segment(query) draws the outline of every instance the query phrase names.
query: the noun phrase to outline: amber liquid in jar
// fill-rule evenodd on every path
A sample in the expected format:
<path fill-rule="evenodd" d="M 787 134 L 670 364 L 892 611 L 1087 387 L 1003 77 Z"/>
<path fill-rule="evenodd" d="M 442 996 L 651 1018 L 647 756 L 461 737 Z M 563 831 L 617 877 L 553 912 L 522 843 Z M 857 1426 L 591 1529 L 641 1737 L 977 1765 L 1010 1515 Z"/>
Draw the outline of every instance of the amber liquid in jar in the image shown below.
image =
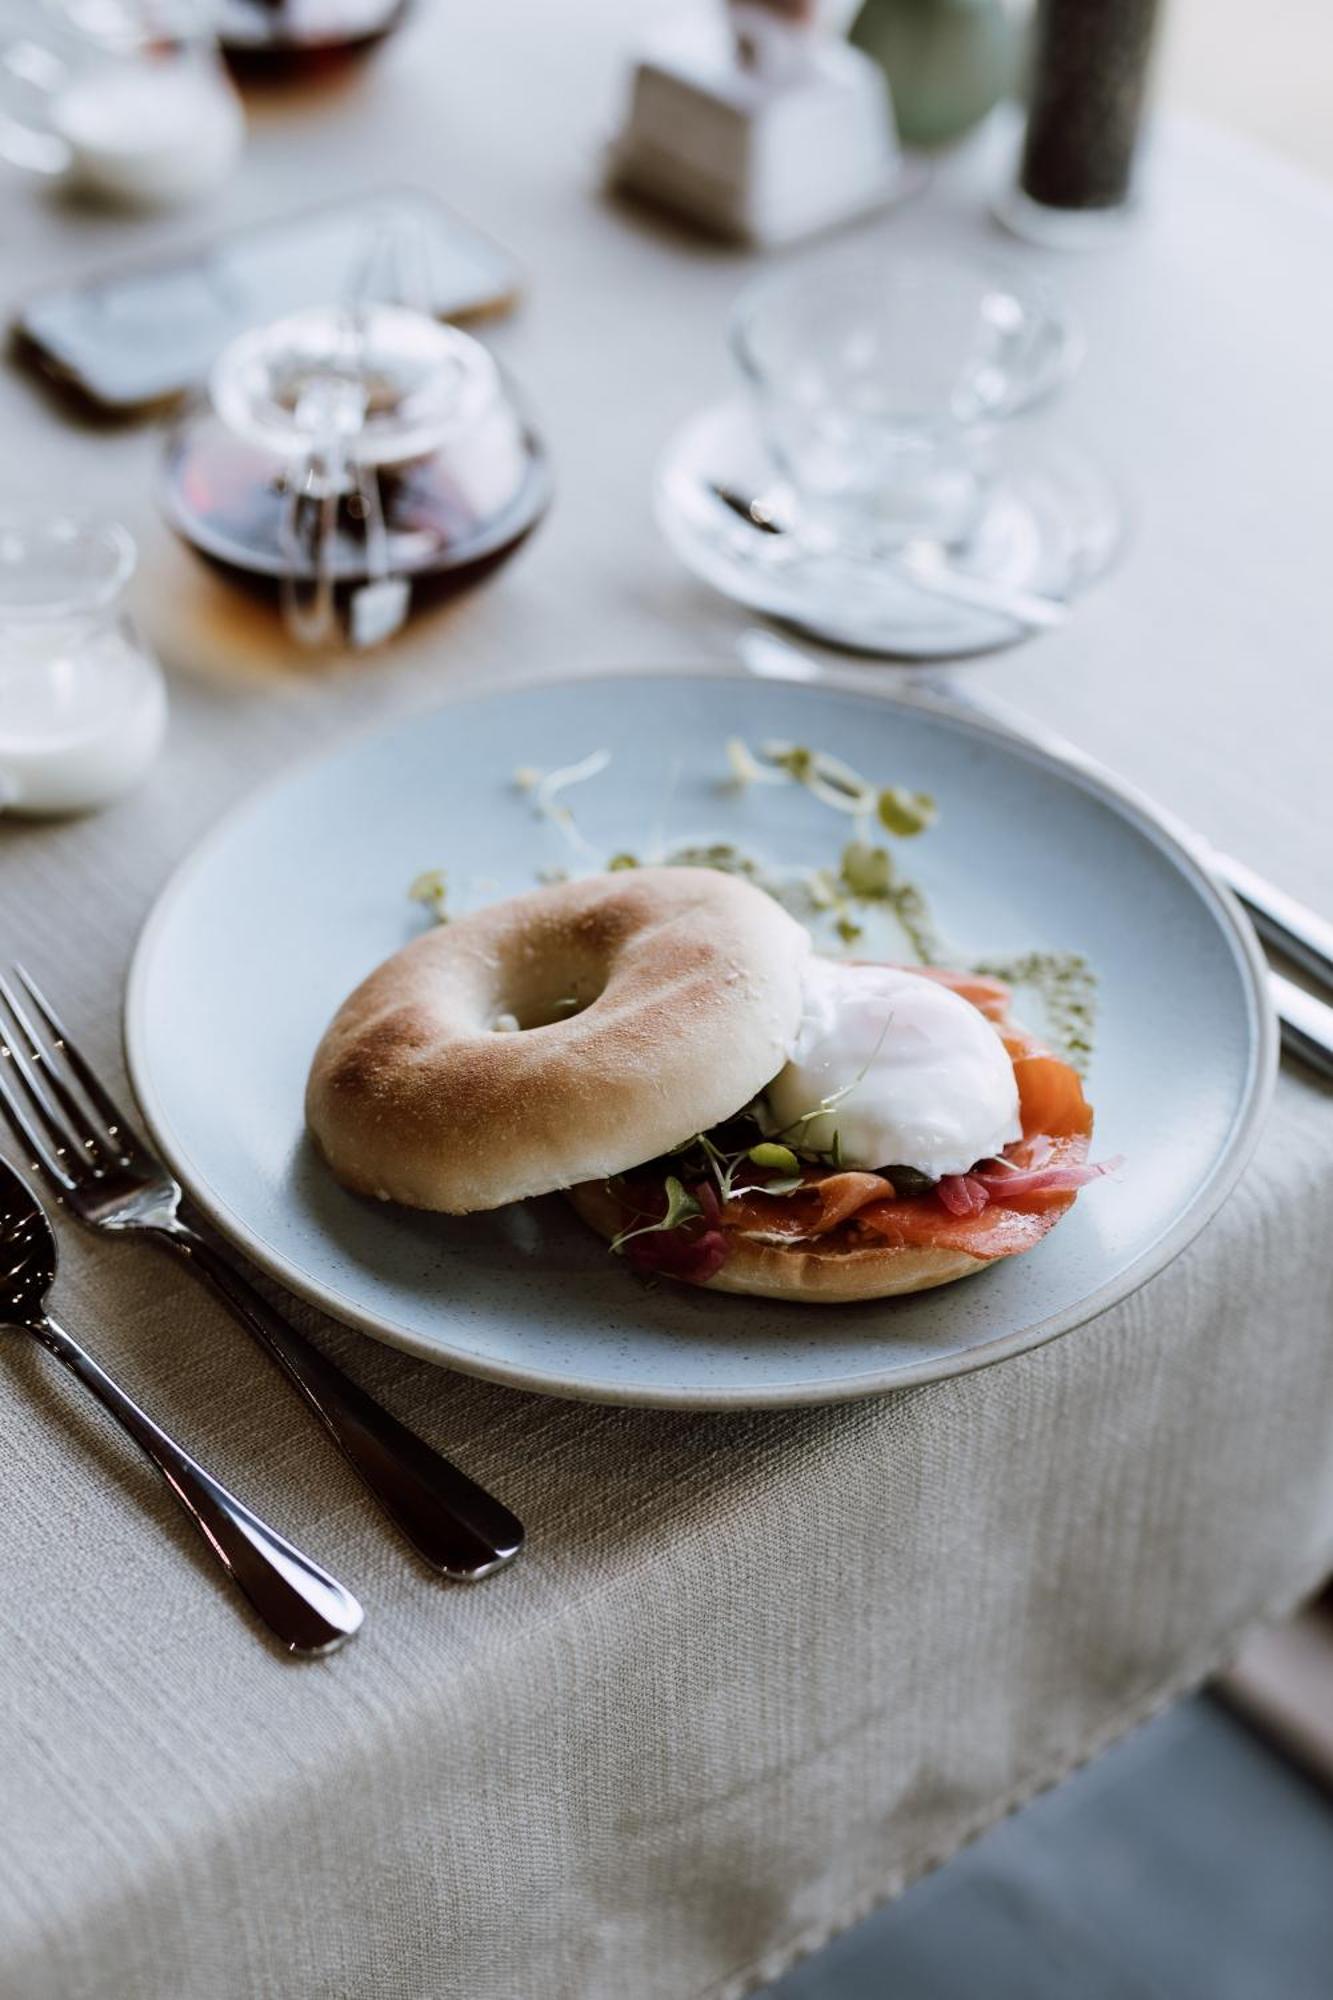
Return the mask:
<path fill-rule="evenodd" d="M 399 25 L 408 9 L 409 0 L 218 0 L 215 18 L 216 33 L 226 59 L 240 81 L 289 83 L 334 71 L 370 51 Z"/>
<path fill-rule="evenodd" d="M 297 503 L 294 546 L 283 528 L 287 507 L 286 477 L 274 460 L 230 436 L 215 419 L 182 427 L 168 446 L 162 497 L 168 520 L 180 537 L 230 582 L 271 605 L 279 603 L 285 574 L 308 586 L 313 582 L 320 511 L 317 502 Z M 550 467 L 537 441 L 529 437 L 519 485 L 499 506 L 480 508 L 443 458 L 431 457 L 379 471 L 377 478 L 390 570 L 411 580 L 413 607 L 424 608 L 476 582 L 516 550 L 539 521 L 550 498 Z M 345 613 L 351 595 L 372 578 L 364 504 L 354 491 L 338 499 L 328 559 L 337 607 Z"/>

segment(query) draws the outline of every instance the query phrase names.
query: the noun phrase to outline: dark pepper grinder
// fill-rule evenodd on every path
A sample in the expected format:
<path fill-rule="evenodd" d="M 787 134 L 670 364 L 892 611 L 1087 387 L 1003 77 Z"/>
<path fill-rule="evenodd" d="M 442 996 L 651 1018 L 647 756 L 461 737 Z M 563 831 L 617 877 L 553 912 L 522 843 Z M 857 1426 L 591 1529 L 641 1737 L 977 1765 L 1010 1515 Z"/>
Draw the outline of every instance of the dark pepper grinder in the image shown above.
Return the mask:
<path fill-rule="evenodd" d="M 1031 53 L 1028 121 L 1016 188 L 997 206 L 1001 219 L 1018 233 L 1052 246 L 1081 247 L 1099 242 L 1123 218 L 1131 193 L 1135 154 L 1142 124 L 1151 51 L 1159 12 L 1158 0 L 1038 0 Z"/>

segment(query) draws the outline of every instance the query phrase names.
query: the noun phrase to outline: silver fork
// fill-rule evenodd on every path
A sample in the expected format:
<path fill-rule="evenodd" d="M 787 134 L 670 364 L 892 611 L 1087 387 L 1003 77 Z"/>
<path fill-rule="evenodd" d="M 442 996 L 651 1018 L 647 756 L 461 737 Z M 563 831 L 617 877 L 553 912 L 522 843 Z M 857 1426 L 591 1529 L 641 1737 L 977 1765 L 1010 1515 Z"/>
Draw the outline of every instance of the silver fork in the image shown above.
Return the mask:
<path fill-rule="evenodd" d="M 427 1563 L 452 1579 L 476 1582 L 512 1560 L 524 1543 L 524 1527 L 507 1508 L 377 1403 L 281 1316 L 182 1213 L 183 1190 L 116 1105 L 29 974 L 14 966 L 27 1000 L 0 974 L 0 1110 L 41 1171 L 77 1218 L 95 1230 L 118 1234 L 140 1233 L 177 1255 L 216 1292 L 289 1377 L 381 1506 Z"/>
<path fill-rule="evenodd" d="M 0 1323 L 33 1336 L 94 1394 L 160 1473 L 213 1555 L 273 1633 L 290 1651 L 304 1655 L 328 1653 L 355 1633 L 363 1620 L 357 1600 L 331 1575 L 265 1523 L 186 1452 L 120 1386 L 49 1312 L 46 1301 L 56 1276 L 57 1252 L 54 1230 L 28 1182 L 6 1161 L 0 1158 Z"/>

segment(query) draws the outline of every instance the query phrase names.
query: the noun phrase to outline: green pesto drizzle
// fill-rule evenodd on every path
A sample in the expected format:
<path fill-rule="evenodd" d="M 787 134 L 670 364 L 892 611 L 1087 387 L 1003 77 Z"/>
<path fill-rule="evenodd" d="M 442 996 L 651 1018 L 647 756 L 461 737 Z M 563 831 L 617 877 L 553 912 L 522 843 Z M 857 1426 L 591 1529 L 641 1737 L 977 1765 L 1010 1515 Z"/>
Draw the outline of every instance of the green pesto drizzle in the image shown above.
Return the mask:
<path fill-rule="evenodd" d="M 1086 959 L 1074 952 L 1031 952 L 1006 960 L 986 960 L 971 968 L 979 975 L 993 977 L 1036 995 L 1044 1009 L 1048 1029 L 1069 1062 L 1081 1074 L 1085 1074 L 1093 1050 L 1096 1019 L 1096 976 Z"/>

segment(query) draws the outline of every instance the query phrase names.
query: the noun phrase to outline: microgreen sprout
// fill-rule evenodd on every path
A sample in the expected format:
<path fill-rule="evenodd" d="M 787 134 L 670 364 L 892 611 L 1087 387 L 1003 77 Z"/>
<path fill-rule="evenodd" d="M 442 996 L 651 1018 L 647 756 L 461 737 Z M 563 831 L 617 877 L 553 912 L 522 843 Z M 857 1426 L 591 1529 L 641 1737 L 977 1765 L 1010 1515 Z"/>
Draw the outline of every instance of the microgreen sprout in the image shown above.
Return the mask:
<path fill-rule="evenodd" d="M 892 860 L 887 850 L 881 846 L 872 846 L 862 841 L 855 841 L 844 847 L 840 864 L 840 880 L 850 895 L 867 900 L 886 900 L 894 885 L 894 870 Z"/>
<path fill-rule="evenodd" d="M 573 764 L 550 771 L 542 777 L 536 789 L 535 800 L 540 810 L 547 810 L 558 793 L 598 775 L 609 766 L 611 759 L 610 751 L 604 748 L 595 751 Z"/>
<path fill-rule="evenodd" d="M 623 1230 L 610 1240 L 611 1253 L 620 1254 L 627 1243 L 644 1235 L 673 1230 L 685 1222 L 701 1215 L 703 1211 L 696 1199 L 685 1190 L 680 1180 L 674 1176 L 667 1176 L 664 1185 L 668 1206 L 665 1214 L 661 1219 L 648 1221 L 638 1226 Z"/>
<path fill-rule="evenodd" d="M 707 1133 L 699 1133 L 673 1150 L 676 1157 L 696 1152 L 702 1155 L 702 1167 L 711 1178 L 721 1205 L 746 1194 L 786 1195 L 798 1191 L 805 1183 L 800 1160 L 790 1148 L 769 1142 L 731 1152 L 724 1152 Z M 737 1185 L 737 1176 L 746 1164 L 785 1169 L 785 1177 L 761 1183 Z"/>
<path fill-rule="evenodd" d="M 727 740 L 725 750 L 731 773 L 730 782 L 735 789 L 742 791 L 749 785 L 755 783 L 778 784 L 785 782 L 785 774 L 765 767 L 759 763 L 742 739 L 734 737 Z"/>
<path fill-rule="evenodd" d="M 775 1196 L 790 1195 L 806 1185 L 801 1162 L 789 1147 L 772 1141 L 764 1141 L 752 1146 L 734 1161 L 728 1179 L 728 1195 L 733 1198 L 756 1193 Z M 742 1157 L 758 1167 L 779 1172 L 779 1179 L 739 1187 L 735 1186 L 733 1177 Z"/>
<path fill-rule="evenodd" d="M 432 869 L 423 872 L 414 879 L 407 892 L 410 899 L 427 906 L 439 924 L 449 921 L 446 910 L 447 888 L 447 875 L 443 869 Z"/>
<path fill-rule="evenodd" d="M 917 835 L 933 824 L 937 817 L 937 807 L 931 795 L 892 786 L 880 790 L 876 804 L 876 812 L 880 822 L 889 833 L 905 838 Z"/>
<path fill-rule="evenodd" d="M 760 755 L 768 765 L 809 790 L 824 803 L 836 810 L 863 817 L 875 808 L 876 789 L 848 766 L 826 752 L 812 750 L 804 746 L 770 741 L 761 745 Z"/>
<path fill-rule="evenodd" d="M 704 1154 L 706 1165 L 714 1180 L 720 1201 L 724 1204 L 732 1197 L 735 1175 L 744 1157 L 744 1153 L 724 1154 L 705 1133 L 700 1133 L 695 1141 Z"/>
<path fill-rule="evenodd" d="M 601 748 L 575 763 L 543 773 L 531 765 L 518 767 L 513 774 L 516 788 L 531 795 L 534 813 L 558 826 L 580 853 L 591 854 L 592 848 L 579 832 L 570 809 L 558 796 L 571 787 L 595 777 L 607 768 L 611 761 L 610 751 Z"/>

